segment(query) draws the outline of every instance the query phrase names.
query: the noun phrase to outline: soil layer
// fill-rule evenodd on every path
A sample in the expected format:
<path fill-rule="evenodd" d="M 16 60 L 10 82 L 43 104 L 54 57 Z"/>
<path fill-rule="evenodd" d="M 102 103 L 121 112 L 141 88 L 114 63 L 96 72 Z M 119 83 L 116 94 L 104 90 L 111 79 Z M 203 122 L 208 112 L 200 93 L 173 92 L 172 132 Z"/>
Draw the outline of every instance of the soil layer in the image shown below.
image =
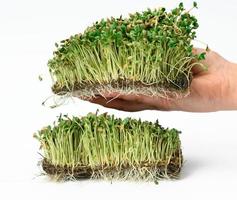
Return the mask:
<path fill-rule="evenodd" d="M 64 86 L 62 87 L 57 83 L 53 84 L 52 91 L 56 94 L 63 95 L 69 92 L 76 92 L 74 96 L 79 96 L 77 97 L 83 98 L 85 95 L 85 98 L 91 97 L 97 95 L 99 95 L 100 91 L 104 92 L 102 91 L 116 92 L 116 91 L 124 93 L 128 93 L 131 91 L 136 94 L 154 95 L 158 95 L 159 97 L 159 94 L 166 96 L 167 92 L 171 98 L 177 96 L 185 96 L 189 87 L 190 81 L 191 83 L 191 77 L 190 80 L 185 79 L 181 79 L 173 83 L 159 83 L 147 84 L 140 81 L 136 81 L 126 80 L 121 79 L 107 83 L 93 83 L 86 82 L 80 83 L 76 83 L 72 86 L 67 86 L 69 87 Z"/>
<path fill-rule="evenodd" d="M 93 173 L 100 172 L 98 171 L 103 171 L 103 173 L 111 173 L 116 172 L 117 168 L 110 166 L 100 166 L 92 169 L 91 167 L 85 166 L 80 166 L 72 168 L 73 167 L 63 166 L 56 166 L 52 164 L 45 158 L 42 162 L 42 167 L 45 172 L 49 175 L 55 176 L 59 176 L 60 178 L 65 179 L 69 177 L 72 177 L 76 179 L 87 179 L 92 178 Z M 158 177 L 162 177 L 162 174 L 166 174 L 169 178 L 175 178 L 179 175 L 183 163 L 183 159 L 181 150 L 180 150 L 175 153 L 174 154 L 168 163 L 167 165 L 167 162 L 162 162 L 154 164 L 145 162 L 141 162 L 140 164 L 136 166 L 137 169 L 145 167 L 149 170 L 154 170 L 154 168 L 157 173 L 156 176 Z M 131 170 L 129 169 L 134 170 L 134 166 L 124 165 L 119 167 L 119 171 Z"/>

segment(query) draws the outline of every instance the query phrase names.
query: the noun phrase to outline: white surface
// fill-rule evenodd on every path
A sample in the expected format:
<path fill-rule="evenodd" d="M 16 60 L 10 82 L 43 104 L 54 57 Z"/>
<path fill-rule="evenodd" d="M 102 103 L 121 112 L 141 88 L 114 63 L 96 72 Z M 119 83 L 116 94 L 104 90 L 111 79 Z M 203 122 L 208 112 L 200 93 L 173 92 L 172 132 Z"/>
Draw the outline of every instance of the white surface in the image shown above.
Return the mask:
<path fill-rule="evenodd" d="M 144 1 L 106 0 L 94 1 L 90 0 L 82 1 L 48 1 L 44 0 L 38 1 L 23 0 L 19 1 L 6 1 L 0 0 L 0 89 L 1 93 L 0 108 L 0 199 L 72 199 L 123 199 L 127 198 L 142 199 L 148 198 L 155 199 L 237 199 L 236 187 L 237 173 L 237 111 L 227 112 L 205 113 L 196 114 L 192 113 L 148 111 L 133 113 L 129 113 L 106 109 L 90 103 L 78 100 L 55 109 L 51 109 L 41 106 L 42 101 L 51 95 L 49 77 L 47 71 L 47 61 L 52 55 L 54 48 L 54 43 L 83 30 L 86 26 L 103 17 L 124 14 L 138 10 L 162 6 L 173 8 L 179 1 L 170 0 Z M 54 120 L 61 113 L 67 113 L 77 115 L 83 115 L 90 111 L 94 112 L 98 107 L 101 112 L 107 111 L 118 116 L 131 116 L 154 121 L 157 117 L 163 126 L 175 127 L 183 131 L 181 136 L 184 156 L 186 161 L 180 181 L 162 181 L 158 186 L 151 183 L 140 183 L 116 182 L 112 184 L 102 181 L 91 181 L 60 183 L 55 183 L 44 177 L 37 177 L 40 173 L 37 163 L 40 158 L 38 154 L 39 144 L 32 137 L 33 133 Z M 233 0 L 219 1 L 210 1 L 198 0 L 199 9 L 192 12 L 198 16 L 200 27 L 198 31 L 198 39 L 207 42 L 211 48 L 217 51 L 228 59 L 237 62 L 237 30 L 236 26 L 237 12 L 237 2 Z M 44 81 L 39 83 L 38 74 L 43 74 Z M 192 5 L 191 1 L 184 1 L 187 8 Z"/>

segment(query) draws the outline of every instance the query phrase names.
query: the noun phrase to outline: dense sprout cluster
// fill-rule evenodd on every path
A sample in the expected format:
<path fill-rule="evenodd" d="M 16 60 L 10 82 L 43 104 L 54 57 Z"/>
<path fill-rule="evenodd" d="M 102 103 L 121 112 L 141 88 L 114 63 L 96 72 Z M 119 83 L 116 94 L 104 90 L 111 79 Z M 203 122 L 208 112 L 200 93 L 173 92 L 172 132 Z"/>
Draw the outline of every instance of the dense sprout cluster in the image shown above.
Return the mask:
<path fill-rule="evenodd" d="M 126 43 L 140 42 L 141 41 L 157 44 L 165 42 L 168 46 L 172 48 L 180 44 L 185 46 L 191 55 L 190 46 L 190 40 L 195 38 L 195 31 L 198 27 L 197 19 L 193 16 L 186 12 L 184 12 L 183 4 L 180 4 L 178 8 L 173 9 L 170 13 L 166 13 L 165 8 L 163 8 L 153 10 L 149 9 L 141 13 L 137 12 L 134 14 L 130 14 L 129 18 L 123 19 L 121 15 L 120 18 L 111 18 L 107 20 L 103 19 L 99 22 L 97 21 L 93 26 L 88 28 L 83 34 L 76 35 L 69 40 L 65 40 L 61 42 L 63 44 L 59 50 L 60 53 L 65 53 L 70 46 L 73 39 L 75 38 L 77 43 L 82 44 L 88 43 L 89 44 L 94 43 L 95 45 L 99 42 L 103 45 L 108 45 L 112 42 L 116 45 L 120 45 L 125 42 Z"/>
<path fill-rule="evenodd" d="M 184 90 L 189 86 L 191 78 L 191 69 L 194 64 L 199 64 L 198 59 L 204 59 L 204 54 L 197 56 L 192 53 L 192 46 L 191 41 L 197 36 L 195 31 L 198 27 L 197 19 L 184 9 L 183 5 L 181 2 L 178 7 L 168 12 L 163 8 L 153 10 L 149 9 L 143 12 L 138 12 L 130 14 L 128 18 L 115 18 L 103 19 L 95 23 L 90 27 L 87 28 L 83 34 L 77 34 L 56 44 L 57 49 L 54 53 L 54 57 L 48 63 L 49 68 L 55 82 L 53 89 L 55 93 L 65 90 L 70 91 L 83 88 L 95 87 L 99 85 L 109 85 L 119 80 L 126 80 L 130 83 L 155 84 L 165 88 L 173 88 L 177 90 Z M 197 7 L 196 2 L 193 7 Z M 197 63 L 192 62 L 197 59 Z"/>
<path fill-rule="evenodd" d="M 63 178 L 67 177 L 84 178 L 92 177 L 103 178 L 131 178 L 155 180 L 162 177 L 174 177 L 179 173 L 182 163 L 182 157 L 180 147 L 179 132 L 175 129 L 165 129 L 159 125 L 158 120 L 154 123 L 129 118 L 121 119 L 110 115 L 104 114 L 99 115 L 90 113 L 86 116 L 79 118 L 78 117 L 68 118 L 67 116 L 59 117 L 58 122 L 53 126 L 49 126 L 43 129 L 36 134 L 36 138 L 40 141 L 44 154 L 43 168 L 48 174 L 61 176 Z"/>

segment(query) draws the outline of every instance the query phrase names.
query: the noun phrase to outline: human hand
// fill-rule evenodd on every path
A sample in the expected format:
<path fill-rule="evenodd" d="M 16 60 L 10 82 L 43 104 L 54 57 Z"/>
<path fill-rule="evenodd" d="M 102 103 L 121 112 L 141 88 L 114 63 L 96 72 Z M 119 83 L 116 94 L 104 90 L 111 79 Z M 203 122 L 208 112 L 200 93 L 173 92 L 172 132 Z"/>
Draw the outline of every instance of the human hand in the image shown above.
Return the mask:
<path fill-rule="evenodd" d="M 90 102 L 99 104 L 104 106 L 110 108 L 127 111 L 139 111 L 148 109 L 157 110 L 163 110 L 170 111 L 174 110 L 194 112 L 208 112 L 222 110 L 232 110 L 237 109 L 237 64 L 232 63 L 228 61 L 214 51 L 209 50 L 206 54 L 206 59 L 201 62 L 208 67 L 207 71 L 204 71 L 197 67 L 197 66 L 192 69 L 193 73 L 193 79 L 190 86 L 190 94 L 185 97 L 177 99 L 167 98 L 154 96 L 138 95 L 131 94 L 127 95 L 116 93 L 104 93 L 103 96 L 99 96 L 90 100 Z M 203 49 L 194 49 L 194 54 L 199 54 L 203 52 Z"/>

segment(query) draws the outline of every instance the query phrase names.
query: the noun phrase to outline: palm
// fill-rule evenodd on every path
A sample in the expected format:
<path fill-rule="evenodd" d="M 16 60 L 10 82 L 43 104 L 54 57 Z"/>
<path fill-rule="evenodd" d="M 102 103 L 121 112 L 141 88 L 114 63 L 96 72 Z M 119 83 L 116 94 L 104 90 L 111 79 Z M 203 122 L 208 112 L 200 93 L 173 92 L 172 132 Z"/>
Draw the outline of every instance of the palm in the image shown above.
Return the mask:
<path fill-rule="evenodd" d="M 98 97 L 91 100 L 91 102 L 97 103 L 106 107 L 113 108 L 121 110 L 130 111 L 138 111 L 147 109 L 170 110 L 179 110 L 186 111 L 201 112 L 214 111 L 220 109 L 221 101 L 226 94 L 226 87 L 228 87 L 228 68 L 227 66 L 228 62 L 218 54 L 212 51 L 207 53 L 206 60 L 202 63 L 208 66 L 208 71 L 201 71 L 195 67 L 193 70 L 194 77 L 191 84 L 190 89 L 190 94 L 184 98 L 176 99 L 170 99 L 158 97 L 153 97 L 142 95 L 124 95 L 116 93 L 103 94 L 103 97 Z M 195 49 L 196 53 L 204 50 L 199 49 Z"/>

